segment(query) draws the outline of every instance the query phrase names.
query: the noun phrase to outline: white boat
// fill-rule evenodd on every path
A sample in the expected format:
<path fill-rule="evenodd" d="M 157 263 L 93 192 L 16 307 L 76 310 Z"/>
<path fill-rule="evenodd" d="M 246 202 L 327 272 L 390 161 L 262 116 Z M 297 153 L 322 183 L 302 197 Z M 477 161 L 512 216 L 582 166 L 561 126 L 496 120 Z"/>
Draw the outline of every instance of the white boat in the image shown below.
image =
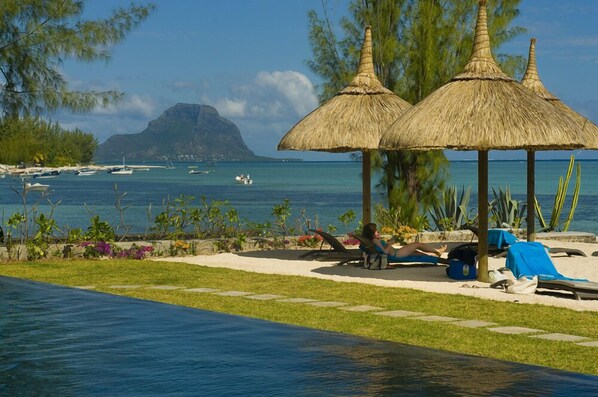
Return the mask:
<path fill-rule="evenodd" d="M 249 185 L 253 183 L 253 180 L 251 179 L 249 174 L 246 175 L 242 174 L 240 175 L 235 177 L 236 182 L 242 184 Z"/>
<path fill-rule="evenodd" d="M 189 172 L 189 174 L 207 174 L 215 172 L 212 170 L 201 170 L 191 169 Z"/>
<path fill-rule="evenodd" d="M 126 167 L 122 168 L 115 168 L 111 170 L 107 171 L 111 174 L 114 175 L 130 175 L 133 173 L 133 169 Z"/>
<path fill-rule="evenodd" d="M 26 191 L 46 192 L 49 188 L 49 185 L 45 184 L 36 183 L 32 184 L 28 182 L 24 184 L 24 187 Z"/>
<path fill-rule="evenodd" d="M 123 155 L 123 163 L 122 167 L 114 167 L 108 170 L 108 173 L 115 175 L 130 175 L 133 173 L 133 169 L 125 165 L 125 158 Z"/>
<path fill-rule="evenodd" d="M 97 172 L 97 170 L 89 169 L 81 169 L 75 171 L 75 175 L 80 176 L 88 176 L 95 175 Z"/>

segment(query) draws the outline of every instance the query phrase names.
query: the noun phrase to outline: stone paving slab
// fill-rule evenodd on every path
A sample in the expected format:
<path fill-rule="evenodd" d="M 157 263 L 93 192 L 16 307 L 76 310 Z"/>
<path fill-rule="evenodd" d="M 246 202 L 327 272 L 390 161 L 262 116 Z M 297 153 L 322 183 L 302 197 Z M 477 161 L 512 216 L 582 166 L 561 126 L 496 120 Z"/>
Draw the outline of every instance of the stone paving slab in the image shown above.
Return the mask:
<path fill-rule="evenodd" d="M 497 323 L 478 320 L 463 320 L 465 321 L 461 321 L 453 322 L 452 325 L 454 325 L 471 328 L 478 328 L 492 326 L 497 325 Z"/>
<path fill-rule="evenodd" d="M 250 295 L 254 294 L 250 292 L 238 291 L 224 291 L 220 292 L 216 292 L 214 293 L 215 295 L 228 296 L 241 296 Z"/>
<path fill-rule="evenodd" d="M 419 316 L 424 315 L 424 313 L 418 312 L 409 311 L 401 310 L 396 310 L 392 311 L 389 311 L 377 312 L 373 314 L 392 317 L 402 317 Z"/>
<path fill-rule="evenodd" d="M 521 334 L 536 333 L 545 332 L 541 330 L 522 327 L 512 326 L 507 326 L 509 327 L 504 327 L 488 328 L 488 330 L 495 332 L 506 334 Z"/>
<path fill-rule="evenodd" d="M 408 317 L 410 318 L 408 319 L 423 320 L 421 321 L 440 322 L 451 322 L 459 320 L 458 318 L 449 317 L 443 316 L 431 315 L 429 316 Z"/>
<path fill-rule="evenodd" d="M 343 302 L 327 301 L 317 301 L 315 302 L 308 302 L 307 304 L 320 307 L 338 307 L 348 305 L 348 304 Z"/>
<path fill-rule="evenodd" d="M 374 311 L 383 310 L 383 308 L 373 306 L 365 305 L 361 305 L 357 306 L 340 307 L 341 311 L 342 310 L 358 312 L 363 312 Z"/>
<path fill-rule="evenodd" d="M 315 302 L 318 300 L 306 298 L 288 298 L 286 299 L 282 299 L 276 300 L 280 302 L 291 303 L 304 303 Z"/>
<path fill-rule="evenodd" d="M 218 289 L 208 288 L 192 288 L 190 289 L 186 289 L 183 291 L 188 292 L 205 293 L 209 293 L 219 291 Z"/>
<path fill-rule="evenodd" d="M 174 290 L 186 288 L 183 286 L 178 286 L 160 285 L 156 285 L 158 286 L 153 286 L 147 287 L 151 289 L 162 290 Z"/>
<path fill-rule="evenodd" d="M 559 333 L 546 333 L 548 334 L 530 335 L 530 337 L 548 340 L 558 341 L 575 342 L 586 340 L 588 339 L 587 337 L 583 337 L 574 335 L 563 334 Z"/>
<path fill-rule="evenodd" d="M 281 295 L 269 294 L 258 294 L 254 295 L 251 295 L 243 296 L 248 299 L 261 300 L 271 300 L 279 298 L 283 298 L 285 297 Z"/>
<path fill-rule="evenodd" d="M 598 341 L 590 341 L 586 342 L 583 342 L 577 343 L 577 345 L 591 347 L 597 347 L 598 349 Z"/>
<path fill-rule="evenodd" d="M 112 285 L 107 288 L 120 289 L 134 289 L 144 287 L 141 285 Z"/>

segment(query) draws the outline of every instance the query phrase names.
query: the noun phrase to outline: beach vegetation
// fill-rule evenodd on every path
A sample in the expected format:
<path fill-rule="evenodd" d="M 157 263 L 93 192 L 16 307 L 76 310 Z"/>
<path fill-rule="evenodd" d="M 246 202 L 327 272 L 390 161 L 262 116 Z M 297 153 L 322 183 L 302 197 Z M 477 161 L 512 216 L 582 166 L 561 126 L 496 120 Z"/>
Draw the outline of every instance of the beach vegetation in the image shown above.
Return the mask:
<path fill-rule="evenodd" d="M 481 320 L 505 326 L 517 326 L 543 330 L 547 332 L 582 336 L 592 340 L 598 339 L 598 316 L 596 312 L 581 311 L 549 306 L 493 301 L 467 296 L 427 292 L 402 288 L 392 288 L 359 283 L 339 282 L 307 277 L 264 274 L 180 263 L 110 259 L 100 261 L 43 259 L 35 262 L 0 263 L 0 275 L 68 286 L 94 286 L 96 291 L 106 293 L 277 322 L 458 353 L 523 363 L 594 375 L 598 374 L 595 348 L 564 342 L 544 340 L 523 335 L 512 335 L 490 332 L 484 328 L 463 328 L 449 323 L 435 322 L 433 327 L 425 321 L 376 315 L 370 312 L 358 312 L 275 301 L 264 301 L 212 294 L 186 292 L 184 288 L 212 288 L 222 290 L 249 291 L 256 294 L 272 294 L 326 301 L 338 301 L 353 305 L 373 305 L 389 310 L 404 310 L 468 320 Z M 151 288 L 115 289 L 110 286 L 127 284 L 147 286 L 166 285 L 181 286 L 177 291 Z"/>
<path fill-rule="evenodd" d="M 291 215 L 291 210 L 289 198 L 285 198 L 282 203 L 275 205 L 272 210 L 272 214 L 274 217 L 274 225 L 281 236 L 281 239 L 276 238 L 274 243 L 278 243 L 284 247 L 286 244 L 286 236 L 288 236 L 290 232 L 287 225 L 288 219 Z"/>
<path fill-rule="evenodd" d="M 392 0 L 370 1 L 352 0 L 349 4 L 349 17 L 342 17 L 337 30 L 324 7 L 322 17 L 314 10 L 309 12 L 310 36 L 313 59 L 307 62 L 311 70 L 322 78 L 320 102 L 330 99 L 349 83 L 357 69 L 364 26 L 370 25 L 372 29 L 374 67 L 378 78 L 384 86 L 392 90 L 408 102 L 416 104 L 459 72 L 467 61 L 471 51 L 476 14 L 475 3 L 458 0 L 450 0 L 441 2 L 429 0 Z M 372 156 L 372 165 L 381 171 L 378 186 L 386 196 L 390 208 L 402 208 L 404 222 L 415 228 L 418 215 L 425 214 L 436 199 L 435 192 L 443 187 L 448 171 L 448 161 L 442 152 L 437 150 L 419 152 L 402 150 L 398 151 L 380 151 Z M 518 13 L 519 0 L 506 0 L 487 5 L 489 15 L 488 28 L 494 51 L 525 31 L 522 27 L 510 26 Z M 495 52 L 502 69 L 511 75 L 522 74 L 525 67 L 525 61 L 522 57 Z"/>
<path fill-rule="evenodd" d="M 97 139 L 90 133 L 86 133 L 78 129 L 72 130 L 66 130 L 56 123 L 52 123 L 38 118 L 28 117 L 19 118 L 13 117 L 0 119 L 0 163 L 9 164 L 34 164 L 51 167 L 79 164 L 87 164 L 91 162 L 98 145 Z"/>
<path fill-rule="evenodd" d="M 497 228 L 505 228 L 503 227 L 518 229 L 521 227 L 526 218 L 527 203 L 525 201 L 512 199 L 509 186 L 507 185 L 504 191 L 500 186 L 498 192 L 492 187 L 494 199 L 489 203 L 490 215 L 490 225 Z"/>
<path fill-rule="evenodd" d="M 567 172 L 565 178 L 560 175 L 550 220 L 547 222 L 543 216 L 541 207 L 537 197 L 534 197 L 535 209 L 537 217 L 541 227 L 542 231 L 554 231 L 556 230 L 567 231 L 572 220 L 576 209 L 580 191 L 581 183 L 581 166 L 579 162 L 576 165 L 576 183 L 570 205 L 569 215 L 562 223 L 560 220 L 561 214 L 563 209 L 575 161 L 575 157 L 571 156 Z"/>
<path fill-rule="evenodd" d="M 472 222 L 472 211 L 468 208 L 471 192 L 470 185 L 467 189 L 463 186 L 459 194 L 456 185 L 452 185 L 441 190 L 437 200 L 432 206 L 429 212 L 436 229 L 440 231 L 448 231 L 459 230 L 462 226 Z"/>

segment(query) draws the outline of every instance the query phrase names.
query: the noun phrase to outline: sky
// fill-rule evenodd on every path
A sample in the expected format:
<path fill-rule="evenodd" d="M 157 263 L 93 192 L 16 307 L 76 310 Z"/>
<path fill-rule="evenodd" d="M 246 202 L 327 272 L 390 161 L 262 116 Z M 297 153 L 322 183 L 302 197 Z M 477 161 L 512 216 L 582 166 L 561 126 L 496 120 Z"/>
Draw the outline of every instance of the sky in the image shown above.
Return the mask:
<path fill-rule="evenodd" d="M 113 134 L 134 134 L 142 131 L 165 110 L 178 103 L 193 103 L 214 106 L 221 116 L 235 123 L 248 147 L 257 155 L 270 157 L 328 161 L 348 160 L 350 155 L 315 152 L 277 151 L 276 146 L 284 134 L 298 121 L 318 106 L 318 87 L 322 80 L 308 68 L 307 61 L 313 57 L 309 40 L 308 10 L 315 10 L 321 17 L 325 8 L 329 19 L 336 24 L 347 12 L 349 0 L 137 0 L 136 4 L 156 4 L 156 10 L 121 42 L 111 48 L 112 59 L 108 62 L 84 63 L 66 60 L 60 68 L 74 90 L 117 90 L 125 93 L 124 99 L 115 105 L 83 114 L 73 114 L 63 111 L 51 115 L 51 119 L 66 128 L 76 128 L 93 133 L 101 144 Z M 499 51 L 528 57 L 529 38 L 535 37 L 538 72 L 546 88 L 569 106 L 598 124 L 598 0 L 522 0 L 519 14 L 513 25 L 525 27 L 527 32 L 508 43 Z M 130 3 L 120 0 L 86 0 L 84 18 L 105 18 L 116 8 Z M 537 152 L 536 159 L 568 158 L 573 153 L 577 159 L 598 159 L 598 151 L 556 152 Z M 524 159 L 526 153 L 519 151 L 490 151 L 489 159 Z M 447 157 L 452 160 L 476 159 L 476 152 L 447 151 Z"/>

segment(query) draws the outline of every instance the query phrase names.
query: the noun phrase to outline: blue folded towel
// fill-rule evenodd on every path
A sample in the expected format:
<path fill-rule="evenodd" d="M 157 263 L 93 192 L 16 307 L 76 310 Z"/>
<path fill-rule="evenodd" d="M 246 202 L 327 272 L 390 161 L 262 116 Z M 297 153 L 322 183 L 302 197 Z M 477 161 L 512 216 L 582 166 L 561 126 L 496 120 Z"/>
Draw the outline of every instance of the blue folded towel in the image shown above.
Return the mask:
<path fill-rule="evenodd" d="M 517 243 L 518 239 L 514 235 L 507 231 L 499 229 L 488 229 L 488 244 L 495 245 L 499 248 L 503 249 L 510 245 Z"/>
<path fill-rule="evenodd" d="M 516 278 L 523 276 L 530 278 L 534 276 L 538 276 L 539 280 L 557 280 L 580 281 L 589 281 L 585 279 L 575 279 L 566 277 L 560 274 L 556 269 L 544 246 L 537 242 L 518 242 L 511 245 L 507 252 L 506 267 L 512 271 Z"/>

